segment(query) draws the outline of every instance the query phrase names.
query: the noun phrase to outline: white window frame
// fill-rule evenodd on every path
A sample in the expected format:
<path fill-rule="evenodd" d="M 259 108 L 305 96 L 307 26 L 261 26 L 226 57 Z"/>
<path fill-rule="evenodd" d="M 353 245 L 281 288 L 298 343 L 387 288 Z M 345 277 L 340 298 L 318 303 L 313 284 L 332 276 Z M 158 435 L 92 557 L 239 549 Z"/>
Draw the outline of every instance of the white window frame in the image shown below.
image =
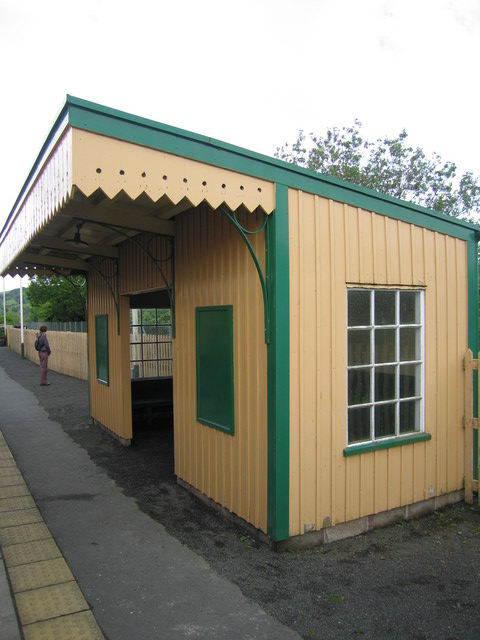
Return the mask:
<path fill-rule="evenodd" d="M 380 443 L 397 442 L 425 432 L 425 289 L 406 287 L 374 287 L 352 286 L 347 288 L 347 430 L 346 437 L 348 450 L 369 445 Z M 370 325 L 348 327 L 348 297 L 351 291 L 364 291 L 370 293 Z M 348 364 L 349 350 L 349 330 L 360 330 L 370 331 L 370 360 L 369 364 L 353 365 Z M 396 310 L 395 325 L 375 325 L 375 319 L 374 308 L 376 291 L 393 291 L 396 295 Z M 370 369 L 370 397 L 368 402 L 349 405 L 349 372 L 354 369 L 363 370 Z M 370 438 L 356 441 L 349 443 L 349 408 L 370 408 Z M 375 363 L 375 328 L 395 330 L 395 361 L 386 363 Z M 375 369 L 386 366 L 395 366 L 395 398 L 383 401 L 375 401 Z M 405 327 L 414 327 L 419 329 L 419 352 L 420 356 L 419 360 L 400 361 L 399 345 L 400 329 Z M 401 365 L 411 365 L 420 366 L 420 394 L 400 399 L 400 377 L 398 373 Z M 395 434 L 375 437 L 375 406 L 395 404 Z M 399 301 L 400 293 L 406 291 L 416 293 L 419 298 L 419 322 L 412 324 L 400 324 L 400 306 Z M 401 401 L 419 400 L 419 429 L 400 434 L 400 422 L 399 415 Z"/>
<path fill-rule="evenodd" d="M 131 379 L 172 377 L 173 371 L 172 340 L 172 329 L 171 312 L 169 321 L 163 322 L 159 320 L 159 314 L 167 309 L 157 307 L 146 307 L 135 309 L 130 309 L 130 363 Z M 155 312 L 155 321 L 144 321 L 144 311 Z M 146 375 L 146 370 L 150 370 L 150 375 Z M 160 339 L 161 335 L 165 338 Z"/>

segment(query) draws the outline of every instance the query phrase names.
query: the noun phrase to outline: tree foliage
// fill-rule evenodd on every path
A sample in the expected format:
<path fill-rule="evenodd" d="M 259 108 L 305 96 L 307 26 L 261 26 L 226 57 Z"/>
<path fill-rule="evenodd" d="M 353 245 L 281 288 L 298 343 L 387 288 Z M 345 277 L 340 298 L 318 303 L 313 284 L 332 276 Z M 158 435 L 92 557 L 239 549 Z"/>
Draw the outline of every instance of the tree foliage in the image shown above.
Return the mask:
<path fill-rule="evenodd" d="M 387 137 L 371 142 L 363 137 L 361 130 L 361 122 L 355 120 L 353 126 L 328 129 L 324 136 L 317 136 L 299 131 L 298 138 L 292 145 L 286 144 L 278 148 L 275 155 L 281 159 L 317 172 L 328 175 L 444 213 L 472 221 L 478 221 L 480 214 L 480 180 L 469 171 L 457 178 L 457 167 L 453 162 L 445 162 L 437 153 L 428 158 L 421 148 L 412 148 L 407 142 L 408 135 L 405 130 L 393 138 Z"/>
<path fill-rule="evenodd" d="M 5 291 L 5 324 L 13 326 L 20 324 L 20 304 L 19 297 L 20 289 L 15 289 L 10 291 Z M 31 315 L 30 303 L 25 297 L 26 290 L 24 287 L 23 292 L 23 316 L 24 324 L 28 325 L 30 323 Z M 3 299 L 0 314 L 0 324 L 2 327 L 4 323 L 3 310 Z"/>
<path fill-rule="evenodd" d="M 34 276 L 31 281 L 29 286 L 25 293 L 31 304 L 31 320 L 39 322 L 72 322 L 85 320 L 86 298 L 86 282 L 84 276 L 73 276 L 68 279 L 56 276 Z"/>

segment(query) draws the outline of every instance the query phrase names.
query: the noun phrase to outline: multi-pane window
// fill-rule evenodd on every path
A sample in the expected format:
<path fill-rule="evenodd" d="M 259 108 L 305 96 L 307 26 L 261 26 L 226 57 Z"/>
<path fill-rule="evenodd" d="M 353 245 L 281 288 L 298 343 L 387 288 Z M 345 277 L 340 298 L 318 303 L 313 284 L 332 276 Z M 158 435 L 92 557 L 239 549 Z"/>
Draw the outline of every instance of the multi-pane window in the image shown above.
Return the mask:
<path fill-rule="evenodd" d="M 366 443 L 423 431 L 424 339 L 423 321 L 424 293 L 419 290 L 363 289 L 348 289 L 348 444 Z"/>
<path fill-rule="evenodd" d="M 170 309 L 143 308 L 130 310 L 130 346 L 131 378 L 172 377 L 172 332 L 171 313 Z"/>

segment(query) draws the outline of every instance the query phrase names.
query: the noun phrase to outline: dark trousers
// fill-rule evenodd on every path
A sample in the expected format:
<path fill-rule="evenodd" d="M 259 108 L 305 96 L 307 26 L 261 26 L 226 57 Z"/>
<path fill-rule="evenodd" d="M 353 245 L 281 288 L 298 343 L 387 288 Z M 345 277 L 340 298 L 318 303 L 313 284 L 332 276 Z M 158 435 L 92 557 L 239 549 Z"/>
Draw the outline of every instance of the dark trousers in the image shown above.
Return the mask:
<path fill-rule="evenodd" d="M 48 363 L 48 359 L 49 355 L 47 351 L 39 351 L 40 367 L 40 385 L 46 385 L 47 383 Z"/>

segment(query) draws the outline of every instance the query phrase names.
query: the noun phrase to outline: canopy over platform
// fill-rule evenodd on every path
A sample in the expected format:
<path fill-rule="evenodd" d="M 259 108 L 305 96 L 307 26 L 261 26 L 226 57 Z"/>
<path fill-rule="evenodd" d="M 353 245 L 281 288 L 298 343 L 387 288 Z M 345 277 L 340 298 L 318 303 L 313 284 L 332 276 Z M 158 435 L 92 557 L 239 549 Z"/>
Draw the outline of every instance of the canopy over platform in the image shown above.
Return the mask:
<path fill-rule="evenodd" d="M 0 235 L 0 274 L 5 275 L 28 275 L 56 273 L 67 275 L 87 271 L 87 260 L 92 256 L 117 257 L 117 244 L 143 231 L 173 237 L 175 233 L 174 217 L 182 212 L 206 202 L 214 209 L 225 204 L 232 212 L 242 207 L 252 212 L 259 208 L 269 215 L 275 208 L 274 183 L 214 164 L 223 154 L 238 155 L 241 151 L 218 142 L 86 102 L 68 96 L 66 103 L 49 135 Z"/>
<path fill-rule="evenodd" d="M 91 256 L 117 257 L 118 245 L 127 238 L 145 232 L 169 236 L 175 236 L 175 216 L 204 202 L 215 210 L 222 205 L 233 212 L 243 208 L 251 213 L 258 210 L 269 216 L 276 207 L 276 186 L 283 185 L 402 220 L 413 221 L 425 227 L 463 237 L 478 229 L 470 224 L 375 192 L 225 143 L 73 97 L 67 96 L 65 104 L 53 126 L 0 234 L 0 275 L 28 275 L 58 273 L 66 276 L 87 271 L 87 262 Z"/>

